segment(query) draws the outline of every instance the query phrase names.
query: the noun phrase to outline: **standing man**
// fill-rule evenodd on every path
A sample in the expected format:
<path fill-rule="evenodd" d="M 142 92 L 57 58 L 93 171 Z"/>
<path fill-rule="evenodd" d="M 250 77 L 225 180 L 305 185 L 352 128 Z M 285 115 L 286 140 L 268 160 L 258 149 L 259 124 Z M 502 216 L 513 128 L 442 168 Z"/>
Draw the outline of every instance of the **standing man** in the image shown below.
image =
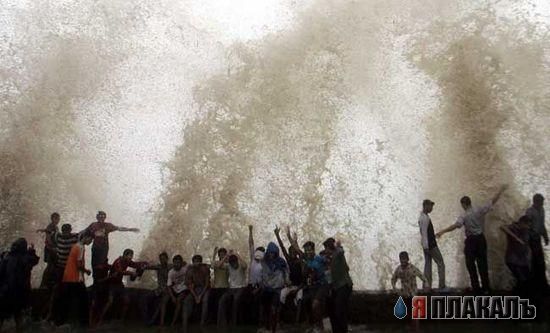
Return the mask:
<path fill-rule="evenodd" d="M 60 221 L 60 216 L 58 212 L 52 213 L 50 218 L 51 222 L 43 229 L 38 229 L 37 232 L 41 232 L 46 234 L 45 240 L 44 255 L 44 261 L 47 265 L 43 273 L 40 288 L 51 288 L 55 284 L 56 262 L 56 247 L 55 238 L 57 233 L 59 232 L 58 225 Z"/>
<path fill-rule="evenodd" d="M 349 273 L 349 267 L 346 260 L 344 250 L 340 243 L 333 238 L 328 238 L 323 244 L 327 253 L 331 257 L 330 264 L 330 270 L 332 293 L 332 307 L 331 316 L 332 331 L 335 333 L 348 333 L 348 328 L 349 304 L 353 287 L 353 283 Z"/>
<path fill-rule="evenodd" d="M 549 239 L 545 224 L 544 198 L 542 194 L 537 193 L 533 197 L 533 202 L 532 206 L 528 208 L 525 215 L 531 218 L 530 238 L 529 245 L 531 249 L 532 273 L 536 289 L 546 293 L 548 290 L 548 282 L 546 276 L 546 268 L 543 248 L 542 247 L 541 240 L 543 240 L 546 247 L 549 243 Z"/>
<path fill-rule="evenodd" d="M 80 241 L 72 246 L 66 259 L 62 277 L 61 294 L 59 298 L 56 302 L 57 304 L 55 312 L 60 318 L 63 323 L 73 307 L 75 302 L 77 305 L 79 322 L 82 327 L 87 327 L 89 324 L 88 296 L 84 281 L 84 274 L 90 275 L 92 272 L 85 267 L 85 246 L 91 244 L 93 238 L 90 234 L 84 233 L 80 235 Z"/>
<path fill-rule="evenodd" d="M 422 204 L 423 208 L 418 221 L 421 237 L 421 242 L 423 249 L 425 261 L 424 270 L 424 275 L 428 281 L 424 286 L 424 288 L 432 288 L 432 259 L 436 264 L 438 269 L 439 285 L 440 289 L 446 288 L 445 281 L 445 267 L 443 258 L 437 244 L 433 226 L 430 216 L 428 214 L 432 212 L 435 203 L 429 199 L 425 199 Z"/>
<path fill-rule="evenodd" d="M 466 264 L 470 277 L 472 290 L 477 293 L 482 291 L 486 293 L 490 292 L 490 284 L 488 272 L 487 253 L 487 244 L 483 232 L 485 220 L 485 216 L 499 199 L 501 195 L 506 189 L 508 185 L 503 185 L 492 199 L 487 205 L 480 207 L 473 207 L 470 198 L 467 196 L 462 197 L 460 201 L 461 205 L 465 212 L 458 217 L 457 221 L 452 225 L 442 230 L 436 234 L 436 237 L 440 237 L 444 234 L 464 226 L 466 238 L 464 251 Z M 478 269 L 481 280 L 481 289 L 478 276 Z"/>
<path fill-rule="evenodd" d="M 108 237 L 109 233 L 116 231 L 131 232 L 139 232 L 139 229 L 133 228 L 119 227 L 105 221 L 106 217 L 106 213 L 102 211 L 99 211 L 96 216 L 97 221 L 89 225 L 84 232 L 90 233 L 93 237 L 92 254 L 92 265 L 94 284 L 98 280 L 106 278 L 108 274 L 108 259 L 109 241 Z"/>
<path fill-rule="evenodd" d="M 61 228 L 61 233 L 57 233 L 55 237 L 56 250 L 56 254 L 55 283 L 50 296 L 50 300 L 48 308 L 48 313 L 45 320 L 49 321 L 52 317 L 52 312 L 55 300 L 59 293 L 59 286 L 61 285 L 67 260 L 72 248 L 79 240 L 79 234 L 72 233 L 72 226 L 69 224 L 63 224 Z"/>

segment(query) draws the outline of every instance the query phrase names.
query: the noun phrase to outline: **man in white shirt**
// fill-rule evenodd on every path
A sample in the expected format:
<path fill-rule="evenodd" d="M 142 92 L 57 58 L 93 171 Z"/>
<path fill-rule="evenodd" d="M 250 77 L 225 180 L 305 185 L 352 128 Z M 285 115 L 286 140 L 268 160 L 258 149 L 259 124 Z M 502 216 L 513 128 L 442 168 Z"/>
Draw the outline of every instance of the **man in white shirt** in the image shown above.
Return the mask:
<path fill-rule="evenodd" d="M 181 255 L 175 255 L 173 258 L 173 268 L 168 272 L 167 287 L 167 292 L 163 298 L 162 302 L 160 326 L 164 326 L 164 322 L 167 304 L 170 299 L 176 306 L 173 317 L 172 326 L 174 325 L 179 315 L 183 299 L 187 296 L 188 292 L 186 284 L 186 277 L 187 267 Z"/>
<path fill-rule="evenodd" d="M 262 265 L 261 263 L 265 252 L 265 248 L 261 247 L 255 248 L 254 244 L 253 233 L 253 226 L 249 224 L 249 253 L 250 257 L 249 280 L 249 284 L 253 289 L 257 289 L 260 285 L 262 280 Z"/>
<path fill-rule="evenodd" d="M 476 294 L 482 291 L 486 293 L 490 292 L 490 284 L 488 272 L 487 253 L 487 245 L 483 232 L 485 220 L 485 216 L 499 199 L 501 195 L 506 189 L 508 185 L 503 185 L 492 199 L 490 203 L 481 207 L 473 207 L 470 198 L 467 196 L 462 197 L 460 201 L 461 205 L 465 212 L 458 217 L 457 221 L 452 225 L 442 230 L 435 235 L 439 238 L 444 234 L 464 226 L 466 238 L 464 251 L 466 264 L 470 276 L 471 286 Z M 478 269 L 480 274 L 482 289 L 480 286 L 478 275 Z"/>
<path fill-rule="evenodd" d="M 425 261 L 424 270 L 424 275 L 428 282 L 424 284 L 424 288 L 432 288 L 432 259 L 436 264 L 438 269 L 439 283 L 439 288 L 442 289 L 446 288 L 445 283 L 445 267 L 443 258 L 437 244 L 433 226 L 429 213 L 433 211 L 434 202 L 428 199 L 423 201 L 423 208 L 418 221 L 421 237 L 421 242 L 423 249 Z"/>
<path fill-rule="evenodd" d="M 236 326 L 238 316 L 239 304 L 246 286 L 247 284 L 246 276 L 247 264 L 239 255 L 230 250 L 224 261 L 228 262 L 229 288 L 220 299 L 218 307 L 218 327 L 225 327 L 227 324 L 227 309 L 230 301 L 232 301 L 232 320 L 231 324 Z"/>

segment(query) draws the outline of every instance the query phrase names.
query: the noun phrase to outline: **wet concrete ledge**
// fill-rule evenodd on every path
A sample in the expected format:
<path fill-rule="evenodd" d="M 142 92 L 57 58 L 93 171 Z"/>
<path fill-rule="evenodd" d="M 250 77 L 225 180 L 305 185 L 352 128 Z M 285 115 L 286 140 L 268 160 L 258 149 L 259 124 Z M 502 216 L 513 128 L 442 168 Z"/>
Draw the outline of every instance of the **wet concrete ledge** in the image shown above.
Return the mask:
<path fill-rule="evenodd" d="M 393 313 L 394 307 L 398 298 L 397 294 L 381 291 L 354 291 L 351 298 L 350 307 L 350 318 L 352 323 L 357 325 L 366 324 L 396 324 L 404 322 L 396 318 Z M 131 301 L 127 319 L 134 321 L 142 321 L 143 313 L 143 305 L 151 291 L 146 289 L 126 288 Z M 536 295 L 536 298 L 531 299 L 531 304 L 537 305 L 537 316 L 536 321 L 541 322 L 550 323 L 550 296 Z M 254 324 L 257 320 L 257 305 L 250 301 L 250 297 L 244 297 L 241 306 L 240 322 L 247 324 Z M 49 296 L 46 290 L 34 289 L 32 295 L 33 317 L 38 318 L 45 307 Z M 294 322 L 296 310 L 295 306 L 285 306 L 282 312 L 282 320 L 286 322 Z M 446 293 L 440 293 L 436 292 L 425 294 L 421 294 L 428 296 L 428 303 L 431 296 L 463 296 L 468 295 L 464 290 L 454 289 Z M 215 298 L 209 305 L 209 322 L 215 322 L 217 301 Z M 491 294 L 497 296 L 509 296 L 514 295 L 510 292 L 504 291 L 498 291 Z M 110 311 L 110 315 L 115 314 L 118 307 L 116 301 Z M 169 309 L 167 312 L 171 314 L 173 310 Z"/>

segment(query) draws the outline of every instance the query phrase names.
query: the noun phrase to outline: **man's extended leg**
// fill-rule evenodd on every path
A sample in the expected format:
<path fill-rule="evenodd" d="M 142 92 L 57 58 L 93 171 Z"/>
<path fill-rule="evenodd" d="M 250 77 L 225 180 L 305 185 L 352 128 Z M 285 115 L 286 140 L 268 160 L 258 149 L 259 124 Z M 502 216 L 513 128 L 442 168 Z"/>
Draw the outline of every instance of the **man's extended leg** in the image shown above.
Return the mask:
<path fill-rule="evenodd" d="M 446 281 L 445 272 L 445 266 L 443 258 L 440 251 L 438 247 L 436 247 L 430 250 L 430 252 L 431 256 L 435 262 L 437 266 L 438 271 L 439 285 L 438 283 L 439 288 L 445 288 L 446 284 L 445 279 Z"/>
<path fill-rule="evenodd" d="M 425 261 L 424 268 L 424 275 L 428 281 L 423 284 L 424 288 L 428 287 L 431 288 L 432 284 L 432 258 L 431 251 L 426 249 L 424 249 L 424 257 Z"/>
<path fill-rule="evenodd" d="M 543 292 L 548 289 L 548 282 L 546 276 L 546 267 L 545 263 L 544 252 L 541 242 L 541 237 L 535 237 L 530 241 L 530 245 L 532 256 L 531 262 L 532 266 L 532 274 L 535 288 L 541 292 Z"/>
<path fill-rule="evenodd" d="M 480 288 L 479 282 L 476 265 L 475 263 L 476 259 L 475 252 L 475 246 L 474 242 L 471 238 L 467 238 L 465 242 L 465 248 L 464 250 L 466 265 L 470 278 L 472 288 L 475 292 L 479 292 Z"/>
<path fill-rule="evenodd" d="M 490 290 L 490 283 L 488 271 L 487 248 L 485 237 L 482 234 L 478 241 L 477 254 L 476 259 L 481 279 L 481 282 L 483 290 L 489 292 Z"/>

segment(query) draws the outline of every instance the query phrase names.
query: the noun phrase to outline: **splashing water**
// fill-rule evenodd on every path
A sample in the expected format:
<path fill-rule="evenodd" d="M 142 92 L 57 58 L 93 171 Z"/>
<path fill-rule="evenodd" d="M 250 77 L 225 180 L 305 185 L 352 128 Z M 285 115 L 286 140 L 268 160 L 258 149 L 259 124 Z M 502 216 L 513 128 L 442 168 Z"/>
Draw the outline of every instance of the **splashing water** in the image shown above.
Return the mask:
<path fill-rule="evenodd" d="M 188 257 L 197 252 L 208 256 L 216 245 L 247 252 L 247 224 L 253 224 L 258 245 L 272 239 L 274 225 L 290 224 L 303 242 L 310 239 L 319 245 L 328 235 L 342 239 L 357 288 L 387 288 L 399 251 L 409 250 L 413 264 L 422 265 L 417 219 L 421 201 L 427 196 L 436 202 L 433 219 L 436 230 L 451 224 L 460 212 L 458 198 L 467 193 L 478 203 L 488 199 L 503 181 L 513 185 L 487 220 L 490 268 L 495 287 L 507 287 L 510 281 L 502 259 L 504 240 L 497 227 L 518 217 L 532 193 L 549 189 L 548 137 L 550 120 L 550 51 L 547 43 L 550 21 L 542 1 L 498 1 L 476 4 L 469 1 L 318 1 L 301 6 L 281 1 L 291 12 L 286 27 L 275 25 L 253 38 L 229 38 L 197 18 L 197 3 L 162 2 L 158 7 L 137 1 L 96 2 L 85 5 L 70 1 L 7 6 L 2 15 L 10 20 L 3 29 L 1 70 L 3 99 L 0 129 L 1 238 L 5 243 L 18 234 L 26 234 L 54 210 L 60 210 L 67 221 L 84 227 L 96 209 L 105 208 L 117 224 L 141 226 L 147 232 L 138 237 L 113 237 L 112 258 L 124 247 L 142 248 L 142 256 L 153 260 L 162 249 Z M 462 252 L 462 230 L 440 240 L 450 286 L 467 284 Z"/>

